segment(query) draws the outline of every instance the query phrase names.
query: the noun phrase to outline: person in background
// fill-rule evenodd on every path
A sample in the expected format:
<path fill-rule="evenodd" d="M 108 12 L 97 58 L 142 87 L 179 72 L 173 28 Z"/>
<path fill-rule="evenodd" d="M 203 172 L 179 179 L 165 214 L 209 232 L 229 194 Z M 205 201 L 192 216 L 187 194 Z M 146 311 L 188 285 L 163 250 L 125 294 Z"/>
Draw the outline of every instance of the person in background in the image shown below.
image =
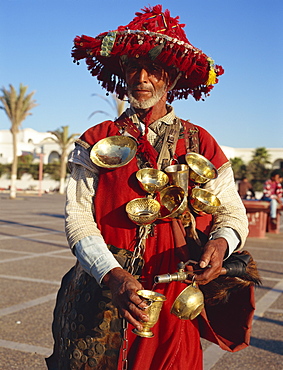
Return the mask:
<path fill-rule="evenodd" d="M 238 192 L 242 200 L 243 199 L 247 199 L 248 197 L 252 199 L 255 199 L 255 193 L 250 182 L 248 180 L 246 176 L 243 176 L 241 180 L 238 185 Z"/>
<path fill-rule="evenodd" d="M 263 193 L 262 200 L 270 202 L 270 214 L 271 222 L 275 225 L 277 225 L 277 212 L 278 206 L 283 204 L 283 198 L 282 200 L 283 193 L 281 181 L 282 181 L 282 171 L 278 169 L 275 170 L 270 173 L 270 179 L 265 182 L 264 187 Z"/>

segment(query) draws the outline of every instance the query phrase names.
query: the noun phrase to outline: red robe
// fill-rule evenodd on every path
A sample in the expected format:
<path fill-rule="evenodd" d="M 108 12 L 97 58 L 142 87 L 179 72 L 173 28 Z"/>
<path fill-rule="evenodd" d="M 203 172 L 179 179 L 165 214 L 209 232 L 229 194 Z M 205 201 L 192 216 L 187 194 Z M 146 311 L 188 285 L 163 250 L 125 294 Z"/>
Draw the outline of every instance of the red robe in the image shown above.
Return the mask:
<path fill-rule="evenodd" d="M 246 292 L 247 299 L 244 300 L 245 310 L 239 317 L 239 297 L 235 296 L 235 302 L 224 307 L 214 307 L 211 315 L 204 311 L 196 320 L 181 320 L 169 312 L 177 295 L 187 286 L 179 281 L 168 284 L 158 284 L 154 290 L 165 295 L 167 299 L 163 305 L 158 322 L 153 328 L 154 338 L 140 338 L 131 332 L 132 328 L 129 324 L 128 335 L 129 344 L 128 355 L 129 370 L 160 370 L 185 368 L 198 370 L 202 369 L 202 355 L 199 332 L 205 338 L 220 345 L 224 350 L 235 351 L 248 345 L 250 327 L 254 305 L 252 300 L 250 303 L 250 292 Z M 138 169 L 135 157 L 128 165 L 119 168 L 111 169 L 101 168 L 95 200 L 95 211 L 97 224 L 107 244 L 112 244 L 118 247 L 133 250 L 136 242 L 137 226 L 128 217 L 125 210 L 126 204 L 132 199 L 147 196 L 139 185 L 135 175 Z M 180 259 L 178 255 L 178 248 L 185 245 L 185 240 L 182 240 L 182 231 L 179 224 L 176 220 L 165 219 L 156 221 L 154 236 L 149 236 L 146 242 L 146 249 L 144 254 L 145 264 L 140 281 L 145 289 L 152 289 L 154 276 L 161 274 L 176 272 Z M 199 130 L 199 142 L 200 152 L 218 168 L 228 161 L 226 157 L 219 146 L 209 133 L 200 127 L 196 126 Z M 120 135 L 116 126 L 112 121 L 106 121 L 88 130 L 82 135 L 81 139 L 92 145 L 106 136 Z M 212 220 L 210 215 L 196 218 L 197 228 L 208 235 Z M 179 163 L 185 163 L 186 146 L 183 139 L 179 139 L 176 150 Z M 231 314 L 230 308 L 234 306 L 234 310 Z M 241 302 L 243 294 L 241 291 Z M 236 301 L 238 305 L 233 305 Z"/>

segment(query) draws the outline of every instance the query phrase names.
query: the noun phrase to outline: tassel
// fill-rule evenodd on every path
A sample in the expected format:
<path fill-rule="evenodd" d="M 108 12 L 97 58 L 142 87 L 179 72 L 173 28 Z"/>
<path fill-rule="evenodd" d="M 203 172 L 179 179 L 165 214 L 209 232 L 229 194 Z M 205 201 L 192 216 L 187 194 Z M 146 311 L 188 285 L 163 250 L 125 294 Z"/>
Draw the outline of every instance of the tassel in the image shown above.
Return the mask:
<path fill-rule="evenodd" d="M 149 54 L 149 57 L 153 62 L 162 51 L 164 47 L 164 43 L 163 43 L 161 44 L 160 44 L 156 46 L 152 49 L 150 50 L 148 54 Z"/>
<path fill-rule="evenodd" d="M 196 222 L 194 217 L 191 213 L 191 212 L 187 210 L 188 211 L 184 212 L 180 218 L 181 220 L 181 222 L 185 228 L 188 228 L 188 236 L 194 239 L 197 244 L 197 245 L 201 246 L 201 242 L 197 233 L 196 228 Z"/>
<path fill-rule="evenodd" d="M 151 167 L 157 169 L 157 161 L 158 153 L 152 146 L 149 142 L 147 138 L 148 128 L 150 123 L 150 119 L 152 112 L 152 107 L 147 114 L 144 121 L 145 127 L 145 133 L 138 138 L 138 141 L 140 145 L 138 147 L 138 153 L 142 154 L 146 161 L 150 163 Z"/>
<path fill-rule="evenodd" d="M 153 168 L 157 169 L 157 161 L 156 161 L 158 153 L 157 152 L 152 146 L 147 139 L 145 135 L 143 135 L 138 139 L 139 143 L 138 149 L 137 152 L 142 155 L 145 159 L 151 166 Z"/>
<path fill-rule="evenodd" d="M 212 67 L 209 71 L 208 79 L 207 80 L 205 84 L 205 85 L 210 86 L 208 85 L 212 85 L 216 83 L 217 76 L 215 71 Z"/>

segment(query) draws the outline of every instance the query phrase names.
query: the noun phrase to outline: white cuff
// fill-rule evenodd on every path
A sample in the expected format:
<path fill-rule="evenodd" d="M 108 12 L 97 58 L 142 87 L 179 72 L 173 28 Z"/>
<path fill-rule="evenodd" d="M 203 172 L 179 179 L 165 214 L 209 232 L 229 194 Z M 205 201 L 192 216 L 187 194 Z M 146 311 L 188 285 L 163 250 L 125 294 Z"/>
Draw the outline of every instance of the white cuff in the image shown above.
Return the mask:
<path fill-rule="evenodd" d="M 101 236 L 89 236 L 82 239 L 74 245 L 74 252 L 79 262 L 85 271 L 90 275 L 94 277 L 99 284 L 100 284 L 104 276 L 111 270 L 116 267 L 121 267 L 121 266 L 109 250 L 106 244 Z"/>
<path fill-rule="evenodd" d="M 225 257 L 227 258 L 232 254 L 239 244 L 240 243 L 240 239 L 237 232 L 231 228 L 226 227 L 220 228 L 211 233 L 209 239 L 210 239 L 214 240 L 218 238 L 225 238 L 228 244 L 228 256 Z"/>

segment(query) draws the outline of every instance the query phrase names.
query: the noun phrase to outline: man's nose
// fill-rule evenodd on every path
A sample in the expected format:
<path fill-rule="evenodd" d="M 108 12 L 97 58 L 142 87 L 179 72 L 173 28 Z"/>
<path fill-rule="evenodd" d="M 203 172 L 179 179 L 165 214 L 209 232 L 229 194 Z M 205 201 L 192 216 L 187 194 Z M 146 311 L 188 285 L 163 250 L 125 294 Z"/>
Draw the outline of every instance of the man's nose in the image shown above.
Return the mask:
<path fill-rule="evenodd" d="M 138 75 L 138 79 L 140 83 L 147 83 L 148 81 L 149 75 L 146 69 L 145 68 L 141 68 L 139 71 Z"/>

